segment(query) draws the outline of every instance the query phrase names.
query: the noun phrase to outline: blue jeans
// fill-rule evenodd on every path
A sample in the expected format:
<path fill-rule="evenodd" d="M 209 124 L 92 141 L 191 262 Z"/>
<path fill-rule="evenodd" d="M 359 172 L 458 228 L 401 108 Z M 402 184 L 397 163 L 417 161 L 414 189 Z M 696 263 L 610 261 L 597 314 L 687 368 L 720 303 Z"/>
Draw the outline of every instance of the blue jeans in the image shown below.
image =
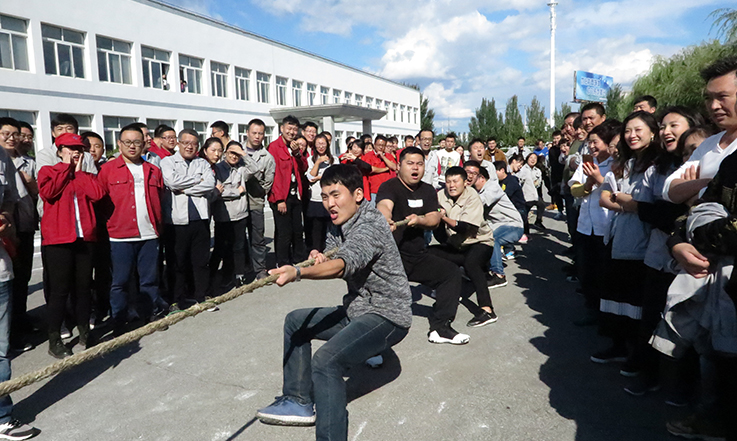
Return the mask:
<path fill-rule="evenodd" d="M 10 357 L 8 359 L 10 327 L 10 319 L 12 307 L 12 288 L 13 280 L 4 282 L 0 282 L 0 383 L 9 380 L 11 376 L 11 372 Z M 11 397 L 8 394 L 0 399 L 0 424 L 10 422 L 13 405 Z"/>
<path fill-rule="evenodd" d="M 158 282 L 158 239 L 128 242 L 111 242 L 111 257 L 113 270 L 110 297 L 112 316 L 115 320 L 125 320 L 127 312 L 128 285 L 131 279 L 132 270 L 136 267 L 139 277 L 139 291 L 151 300 L 154 313 L 166 308 L 168 304 L 160 297 Z"/>
<path fill-rule="evenodd" d="M 521 238 L 524 232 L 523 228 L 510 225 L 500 225 L 493 231 L 494 241 L 494 250 L 490 262 L 490 268 L 493 273 L 504 276 L 504 269 L 502 261 L 502 246 L 508 246 L 513 244 Z"/>
<path fill-rule="evenodd" d="M 347 440 L 347 407 L 346 387 L 343 376 L 349 366 L 360 363 L 398 343 L 407 335 L 408 330 L 397 326 L 390 321 L 376 314 L 365 314 L 350 320 L 343 307 L 325 307 L 294 310 L 286 316 L 284 327 L 284 374 L 283 395 L 291 397 L 302 403 L 314 402 L 316 410 L 316 437 L 318 441 L 329 441 Z M 312 355 L 311 339 L 327 341 Z"/>

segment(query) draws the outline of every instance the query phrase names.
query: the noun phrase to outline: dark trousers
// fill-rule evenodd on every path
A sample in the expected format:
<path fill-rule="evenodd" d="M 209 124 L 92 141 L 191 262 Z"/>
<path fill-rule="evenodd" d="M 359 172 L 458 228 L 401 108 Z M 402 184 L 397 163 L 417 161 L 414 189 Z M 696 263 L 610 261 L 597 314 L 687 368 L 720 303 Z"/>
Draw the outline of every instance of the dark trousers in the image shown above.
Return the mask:
<path fill-rule="evenodd" d="M 18 244 L 16 250 L 18 254 L 12 259 L 14 278 L 12 284 L 12 298 L 11 323 L 11 339 L 19 338 L 22 334 L 27 320 L 26 314 L 27 308 L 28 287 L 32 272 L 34 248 L 34 232 L 17 232 Z"/>
<path fill-rule="evenodd" d="M 161 274 L 159 287 L 161 296 L 170 304 L 176 302 L 176 297 L 174 293 L 174 289 L 176 277 L 176 256 L 174 251 L 175 245 L 175 240 L 174 225 L 167 224 L 162 227 L 162 233 L 160 237 L 159 258 L 159 274 Z"/>
<path fill-rule="evenodd" d="M 210 245 L 210 232 L 208 220 L 190 221 L 188 225 L 174 225 L 173 231 L 174 241 L 173 248 L 175 260 L 174 265 L 175 270 L 174 297 L 175 301 L 181 302 L 188 298 L 191 292 L 197 302 L 204 302 L 209 282 L 208 264 Z M 189 284 L 192 289 L 187 289 Z"/>
<path fill-rule="evenodd" d="M 569 194 L 564 194 L 563 199 L 565 203 L 566 211 L 566 217 L 567 227 L 573 248 L 577 247 L 577 228 L 579 213 L 579 208 L 574 206 L 574 197 Z"/>
<path fill-rule="evenodd" d="M 433 307 L 433 312 L 429 318 L 431 332 L 451 323 L 455 318 L 459 302 L 462 284 L 461 274 L 457 265 L 432 254 L 426 252 L 419 255 L 410 255 L 402 254 L 402 262 L 406 273 L 409 280 L 430 287 L 436 291 L 436 301 Z"/>
<path fill-rule="evenodd" d="M 160 296 L 158 285 L 158 239 L 127 242 L 111 242 L 111 251 L 113 272 L 112 277 L 112 285 L 110 293 L 110 301 L 113 319 L 119 323 L 125 321 L 127 315 L 129 286 L 135 269 L 138 274 L 138 291 L 150 299 L 152 312 L 156 313 L 168 307 L 167 303 Z"/>
<path fill-rule="evenodd" d="M 545 206 L 543 201 L 540 198 L 536 201 L 525 202 L 525 212 L 523 218 L 524 230 L 524 234 L 530 234 L 529 214 L 532 208 L 533 207 L 537 207 L 536 214 L 536 219 L 535 224 L 542 225 L 542 221 L 544 217 Z"/>
<path fill-rule="evenodd" d="M 493 247 L 478 242 L 468 246 L 464 246 L 462 250 L 458 250 L 444 245 L 432 246 L 429 248 L 429 252 L 436 256 L 449 261 L 459 266 L 463 266 L 475 289 L 476 294 L 479 307 L 489 307 L 493 309 L 486 278 L 489 268 L 489 262 L 493 252 Z"/>
<path fill-rule="evenodd" d="M 308 251 L 315 250 L 322 252 L 324 251 L 327 231 L 328 226 L 331 221 L 328 213 L 321 202 L 310 201 L 305 216 L 305 243 Z"/>
<path fill-rule="evenodd" d="M 102 235 L 98 234 L 98 242 L 93 243 L 93 269 L 94 273 L 93 286 L 93 308 L 97 319 L 102 319 L 106 316 L 110 309 L 110 293 L 112 281 L 111 245 L 107 234 Z"/>
<path fill-rule="evenodd" d="M 245 275 L 246 271 L 246 261 L 248 257 L 248 251 L 246 245 L 247 217 L 238 221 L 224 222 L 216 222 L 214 234 L 214 248 L 209 262 L 210 270 L 210 278 L 211 284 L 222 260 L 223 264 L 221 281 L 225 284 L 230 283 L 233 279 L 234 275 L 241 276 Z"/>
<path fill-rule="evenodd" d="M 348 424 L 346 386 L 343 376 L 348 368 L 384 351 L 400 342 L 408 334 L 408 329 L 401 328 L 385 318 L 371 313 L 348 319 L 344 307 L 296 309 L 288 314 L 284 322 L 283 395 L 292 397 L 303 403 L 314 402 L 316 411 L 316 440 L 321 441 L 346 441 Z M 327 341 L 312 355 L 311 340 Z"/>
<path fill-rule="evenodd" d="M 264 234 L 265 230 L 264 213 L 263 208 L 258 209 L 253 209 L 249 210 L 249 217 L 247 218 L 248 236 L 250 247 L 250 254 L 253 270 L 257 273 L 266 270 L 266 262 L 267 248 Z"/>
<path fill-rule="evenodd" d="M 274 238 L 275 242 L 276 260 L 277 265 L 281 266 L 299 262 L 305 259 L 307 255 L 303 236 L 302 203 L 296 196 L 290 195 L 286 200 L 287 209 L 285 214 L 281 214 L 277 208 L 277 204 L 270 204 L 273 212 L 275 229 Z"/>
<path fill-rule="evenodd" d="M 81 327 L 89 323 L 91 304 L 92 259 L 92 244 L 77 238 L 75 242 L 67 244 L 51 245 L 45 245 L 44 247 L 46 257 L 48 277 L 48 293 L 47 308 L 49 332 L 60 332 L 64 319 L 67 302 L 70 298 L 74 308 L 77 325 Z"/>
<path fill-rule="evenodd" d="M 602 292 L 606 288 L 605 284 L 607 283 L 605 276 L 611 254 L 611 246 L 604 245 L 603 236 L 579 234 L 580 244 L 577 250 L 578 274 L 582 292 L 584 297 L 585 307 L 594 311 L 598 311 Z"/>

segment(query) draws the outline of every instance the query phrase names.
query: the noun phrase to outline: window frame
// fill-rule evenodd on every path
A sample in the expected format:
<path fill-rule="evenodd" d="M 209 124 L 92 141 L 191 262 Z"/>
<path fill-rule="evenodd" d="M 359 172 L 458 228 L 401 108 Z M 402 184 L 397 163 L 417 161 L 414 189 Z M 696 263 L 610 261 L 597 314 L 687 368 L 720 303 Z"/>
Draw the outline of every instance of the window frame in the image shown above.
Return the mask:
<path fill-rule="evenodd" d="M 251 69 L 242 68 L 238 67 L 234 67 L 235 87 L 236 87 L 235 96 L 236 100 L 251 101 L 250 91 Z M 245 73 L 245 75 L 238 75 L 241 73 Z M 241 98 L 242 95 L 245 98 Z"/>
<path fill-rule="evenodd" d="M 44 62 L 44 72 L 48 75 L 71 78 L 86 79 L 85 54 L 86 47 L 87 33 L 51 24 L 41 23 L 42 31 L 42 46 Z M 69 75 L 61 74 L 60 64 L 61 66 L 59 47 L 64 46 L 68 48 L 69 64 Z M 53 50 L 54 72 L 49 72 L 49 60 L 47 50 L 49 50 L 48 44 L 53 45 L 51 49 Z M 75 41 L 66 40 L 66 33 L 71 33 L 70 38 L 74 34 L 79 34 L 82 40 L 81 44 Z M 59 38 L 44 35 L 53 30 L 59 30 Z"/>
<path fill-rule="evenodd" d="M 169 74 L 171 70 L 171 52 L 162 49 L 158 49 L 150 46 L 141 45 L 141 67 L 143 78 L 143 87 L 147 88 L 163 90 L 170 90 L 170 79 Z M 158 80 L 159 80 L 160 87 L 155 86 L 153 65 L 158 65 L 159 76 Z M 156 58 L 159 53 L 166 55 L 166 61 Z M 143 53 L 147 50 L 151 50 L 153 53 L 152 57 L 148 57 Z M 149 85 L 146 84 L 148 80 Z"/>
<path fill-rule="evenodd" d="M 257 98 L 259 103 L 270 104 L 270 86 L 271 74 L 266 73 L 257 71 L 257 78 L 256 76 L 257 84 Z"/>
<path fill-rule="evenodd" d="M 0 14 L 0 35 L 7 35 L 8 43 L 10 67 L 6 67 L 0 64 L 0 69 L 5 69 L 23 71 L 30 71 L 30 64 L 28 54 L 28 33 L 29 20 L 5 14 Z M 3 27 L 3 18 L 14 20 L 22 22 L 25 28 L 25 32 L 21 32 L 17 30 Z M 22 49 L 24 60 L 24 67 L 18 67 L 18 62 L 17 58 L 21 56 L 16 52 L 18 49 Z M 16 48 L 16 40 L 23 42 L 22 48 Z"/>
<path fill-rule="evenodd" d="M 183 93 L 202 95 L 204 92 L 202 88 L 202 76 L 204 65 L 204 59 L 179 53 L 178 56 L 180 79 L 180 91 Z M 200 67 L 193 66 L 189 64 L 192 60 L 200 62 Z M 194 86 L 191 83 L 190 78 L 190 70 L 193 74 L 192 78 L 196 79 Z M 187 85 L 186 89 L 182 89 L 182 81 L 186 81 Z M 183 61 L 183 57 L 188 63 L 184 65 Z M 191 90 L 194 87 L 194 91 Z"/>
<path fill-rule="evenodd" d="M 102 82 L 128 85 L 132 85 L 133 81 L 131 71 L 131 63 L 132 65 L 131 55 L 133 43 L 126 41 L 100 35 L 96 35 L 96 49 L 98 60 L 98 80 Z M 101 43 L 101 39 L 109 40 L 111 44 L 111 48 L 102 47 Z M 116 45 L 127 45 L 127 52 L 116 49 Z M 117 74 L 120 75 L 120 81 L 114 81 L 113 76 L 114 70 L 118 71 Z M 118 58 L 117 66 L 114 66 L 114 57 Z M 105 68 L 104 76 L 107 78 L 103 79 L 103 70 L 102 72 L 103 63 Z"/>

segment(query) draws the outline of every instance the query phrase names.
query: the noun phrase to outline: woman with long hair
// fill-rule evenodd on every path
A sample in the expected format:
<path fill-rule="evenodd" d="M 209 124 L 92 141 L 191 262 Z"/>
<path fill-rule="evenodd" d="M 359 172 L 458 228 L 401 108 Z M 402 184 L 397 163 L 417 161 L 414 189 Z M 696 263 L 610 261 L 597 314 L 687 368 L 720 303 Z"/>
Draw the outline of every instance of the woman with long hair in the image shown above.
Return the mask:
<path fill-rule="evenodd" d="M 308 168 L 305 175 L 309 182 L 311 187 L 311 194 L 306 213 L 305 223 L 306 243 L 308 249 L 322 252 L 324 249 L 328 223 L 330 222 L 330 216 L 322 202 L 320 180 L 323 173 L 328 167 L 339 163 L 337 159 L 333 157 L 328 146 L 327 138 L 323 135 L 318 135 L 315 140 L 315 148 L 312 155 L 308 159 Z"/>

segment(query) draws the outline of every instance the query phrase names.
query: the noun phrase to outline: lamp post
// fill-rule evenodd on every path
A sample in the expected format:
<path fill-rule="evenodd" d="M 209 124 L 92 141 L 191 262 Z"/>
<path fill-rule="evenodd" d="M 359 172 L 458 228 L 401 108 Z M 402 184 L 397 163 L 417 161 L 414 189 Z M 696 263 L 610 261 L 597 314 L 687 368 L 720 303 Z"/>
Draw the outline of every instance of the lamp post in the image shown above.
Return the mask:
<path fill-rule="evenodd" d="M 550 8 L 550 27 L 551 31 L 550 46 L 550 103 L 549 124 L 552 128 L 555 124 L 554 117 L 554 112 L 556 107 L 555 96 L 555 73 L 556 69 L 555 62 L 555 45 L 556 23 L 556 15 L 555 8 L 558 3 L 554 0 L 547 4 Z"/>

